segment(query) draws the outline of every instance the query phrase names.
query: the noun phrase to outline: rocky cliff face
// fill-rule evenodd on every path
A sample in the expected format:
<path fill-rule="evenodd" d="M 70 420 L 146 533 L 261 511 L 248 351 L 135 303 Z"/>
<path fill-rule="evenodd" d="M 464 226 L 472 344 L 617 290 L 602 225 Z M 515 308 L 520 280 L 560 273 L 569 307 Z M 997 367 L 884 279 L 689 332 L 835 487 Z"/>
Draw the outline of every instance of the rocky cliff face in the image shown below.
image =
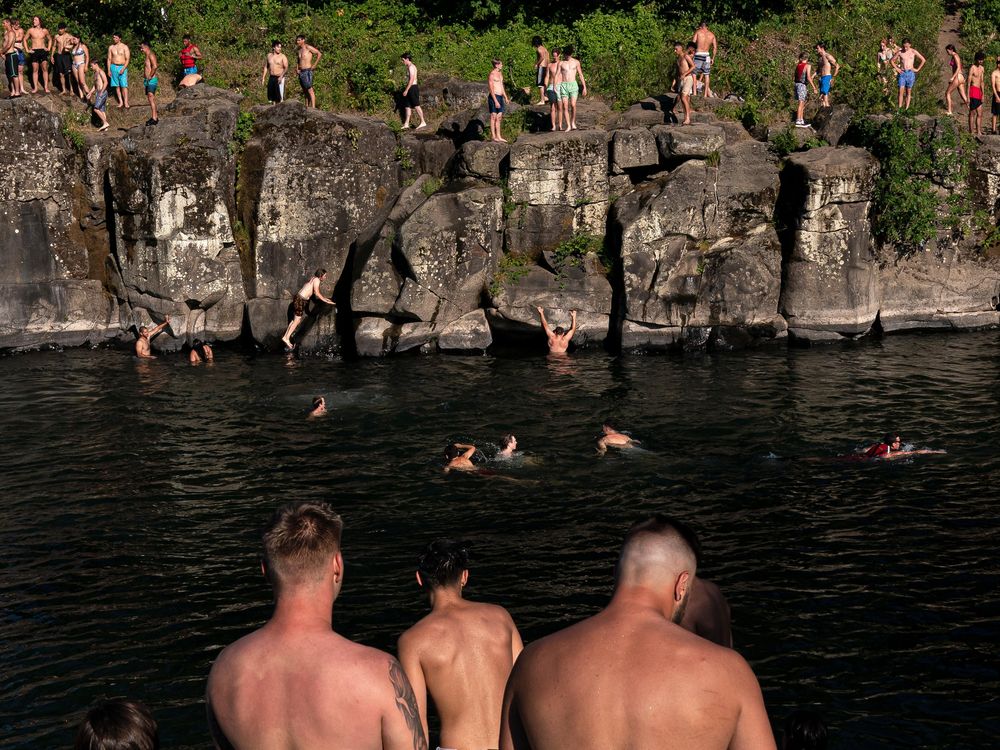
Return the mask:
<path fill-rule="evenodd" d="M 159 126 L 88 136 L 79 150 L 65 140 L 61 118 L 31 98 L 0 102 L 0 148 L 20 157 L 3 164 L 0 200 L 0 349 L 132 339 L 135 327 L 171 315 L 170 333 L 156 339 L 158 349 L 177 349 L 196 337 L 224 341 L 246 336 L 265 349 L 275 349 L 291 315 L 291 296 L 317 267 L 328 271 L 324 292 L 337 306 L 314 303 L 297 337 L 301 350 L 341 350 L 367 356 L 431 350 L 481 352 L 496 342 L 544 348 L 536 307 L 543 306 L 553 325 L 568 325 L 570 311 L 579 311 L 576 344 L 634 351 L 736 346 L 788 337 L 807 342 L 856 337 L 871 332 L 1000 324 L 1000 262 L 974 238 L 939 237 L 914 253 L 876 246 L 869 220 L 879 163 L 860 147 L 820 147 L 781 158 L 737 124 L 698 112 L 693 127 L 672 124 L 672 97 L 653 97 L 616 116 L 594 102 L 581 101 L 579 132 L 526 132 L 509 146 L 480 140 L 486 118 L 476 86 L 442 80 L 428 90 L 452 112 L 437 133 L 395 133 L 382 122 L 309 110 L 296 103 L 255 110 L 248 140 L 236 133 L 249 125 L 235 94 L 205 87 L 184 91 L 164 113 Z M 1000 220 L 1000 139 L 984 138 L 967 178 L 936 182 L 936 190 L 975 196 L 969 210 Z M 850 115 L 838 109 L 821 124 L 831 143 L 845 138 Z M 526 109 L 531 128 L 548 122 L 542 109 Z"/>

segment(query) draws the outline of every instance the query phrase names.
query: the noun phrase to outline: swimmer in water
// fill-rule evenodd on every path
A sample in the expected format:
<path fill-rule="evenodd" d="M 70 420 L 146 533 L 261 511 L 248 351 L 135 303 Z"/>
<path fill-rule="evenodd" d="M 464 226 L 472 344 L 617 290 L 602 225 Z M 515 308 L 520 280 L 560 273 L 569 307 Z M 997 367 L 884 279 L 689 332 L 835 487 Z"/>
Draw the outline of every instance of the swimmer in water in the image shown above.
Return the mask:
<path fill-rule="evenodd" d="M 189 362 L 193 365 L 203 362 L 214 362 L 214 354 L 210 345 L 204 342 L 199 339 L 195 339 L 192 344 L 191 350 L 189 353 Z"/>
<path fill-rule="evenodd" d="M 308 418 L 313 418 L 326 415 L 327 411 L 325 400 L 322 396 L 316 396 L 313 400 L 311 410 L 309 411 Z"/>
<path fill-rule="evenodd" d="M 890 432 L 883 437 L 882 441 L 871 446 L 859 454 L 861 458 L 890 460 L 915 455 L 944 454 L 943 450 L 920 449 L 914 450 L 903 450 L 901 438 L 898 432 Z"/>
<path fill-rule="evenodd" d="M 171 318 L 167 315 L 162 323 L 150 330 L 147 326 L 140 326 L 138 330 L 139 337 L 135 344 L 135 355 L 140 358 L 157 358 L 151 354 L 150 345 L 151 340 L 168 326 Z"/>
<path fill-rule="evenodd" d="M 476 452 L 476 446 L 472 445 L 457 443 L 453 443 L 445 448 L 445 458 L 447 462 L 444 468 L 445 474 L 453 470 L 457 471 L 472 472 L 477 471 L 477 467 L 472 463 L 471 458 Z"/>
<path fill-rule="evenodd" d="M 569 345 L 577 327 L 577 313 L 575 310 L 571 311 L 571 328 L 567 331 L 559 325 L 553 329 L 548 324 L 542 307 L 537 306 L 536 309 L 540 317 L 541 325 L 547 337 L 547 343 L 549 348 L 549 352 L 553 354 L 565 354 L 568 350 Z"/>
<path fill-rule="evenodd" d="M 604 455 L 609 447 L 621 449 L 640 444 L 640 442 L 617 430 L 607 422 L 602 425 L 603 436 L 597 440 L 597 447 L 598 455 Z"/>
<path fill-rule="evenodd" d="M 515 436 L 511 434 L 505 434 L 501 439 L 501 449 L 497 455 L 498 458 L 508 459 L 512 457 L 517 447 L 517 441 Z"/>

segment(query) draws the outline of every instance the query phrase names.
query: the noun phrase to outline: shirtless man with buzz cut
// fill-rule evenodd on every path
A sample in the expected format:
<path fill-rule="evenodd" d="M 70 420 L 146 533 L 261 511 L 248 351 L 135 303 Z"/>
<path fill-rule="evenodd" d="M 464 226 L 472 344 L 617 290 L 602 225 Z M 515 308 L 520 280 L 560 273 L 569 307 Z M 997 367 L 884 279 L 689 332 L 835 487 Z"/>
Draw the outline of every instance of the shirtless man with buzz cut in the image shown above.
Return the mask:
<path fill-rule="evenodd" d="M 322 294 L 320 285 L 326 277 L 326 271 L 323 267 L 316 270 L 313 277 L 307 281 L 293 297 L 293 317 L 287 328 L 282 340 L 286 347 L 286 351 L 290 351 L 295 347 L 291 340 L 292 336 L 306 315 L 306 306 L 310 299 L 315 296 L 326 304 L 335 305 L 333 301 Z"/>
<path fill-rule="evenodd" d="M 399 637 L 398 650 L 400 661 L 414 690 L 423 728 L 427 730 L 427 693 L 432 697 L 441 722 L 439 746 L 464 750 L 486 750 L 499 746 L 500 712 L 505 685 L 513 664 L 523 648 L 519 633 L 508 611 L 499 606 L 465 600 L 462 593 L 469 579 L 469 557 L 465 546 L 452 540 L 440 539 L 429 544 L 420 559 L 415 579 L 428 595 L 432 611 Z"/>
<path fill-rule="evenodd" d="M 750 667 L 739 654 L 690 633 L 677 624 L 682 618 L 697 564 L 683 524 L 663 516 L 655 516 L 632 527 L 627 534 L 617 566 L 615 588 L 609 605 L 596 615 L 527 646 L 517 660 L 505 690 L 501 726 L 500 750 L 601 750 L 635 748 L 673 750 L 776 750 L 760 688 Z"/>
<path fill-rule="evenodd" d="M 170 319 L 168 314 L 162 323 L 151 329 L 146 326 L 140 326 L 138 330 L 139 336 L 135 344 L 135 353 L 138 358 L 156 358 L 151 353 L 150 341 L 161 332 L 169 325 Z"/>
<path fill-rule="evenodd" d="M 53 42 L 49 30 L 45 28 L 39 16 L 34 16 L 32 20 L 32 26 L 25 34 L 26 53 L 31 64 L 33 77 L 33 86 L 32 93 L 37 94 L 40 80 L 42 81 L 44 93 L 50 93 L 48 65 Z"/>
<path fill-rule="evenodd" d="M 547 342 L 550 354 L 565 354 L 576 331 L 577 327 L 577 313 L 575 310 L 571 311 L 571 326 L 568 331 L 559 325 L 553 329 L 549 325 L 542 307 L 538 306 L 536 309 L 539 315 L 543 330 L 547 337 Z"/>
<path fill-rule="evenodd" d="M 344 580 L 344 562 L 341 550 L 342 519 L 327 503 L 303 502 L 284 506 L 277 511 L 263 534 L 263 559 L 261 567 L 273 587 L 276 602 L 272 616 L 264 626 L 226 647 L 216 659 L 208 678 L 206 700 L 209 728 L 216 747 L 237 750 L 428 750 L 412 688 L 399 662 L 389 654 L 352 642 L 332 630 L 332 613 Z"/>

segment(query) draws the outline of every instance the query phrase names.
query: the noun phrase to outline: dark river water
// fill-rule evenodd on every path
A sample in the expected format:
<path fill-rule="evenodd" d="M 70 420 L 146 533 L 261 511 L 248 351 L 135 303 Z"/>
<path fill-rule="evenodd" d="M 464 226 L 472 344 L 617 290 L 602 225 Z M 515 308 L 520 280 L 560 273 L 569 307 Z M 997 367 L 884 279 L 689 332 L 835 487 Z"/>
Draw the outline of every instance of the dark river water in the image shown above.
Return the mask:
<path fill-rule="evenodd" d="M 732 603 L 736 646 L 756 670 L 775 727 L 796 707 L 816 707 L 828 718 L 835 748 L 996 747 L 1000 728 L 1000 567 L 997 554 L 1000 465 L 1000 334 L 992 333 L 896 337 L 849 346 L 787 351 L 784 347 L 715 356 L 613 358 L 592 352 L 554 363 L 543 357 L 420 357 L 358 362 L 257 358 L 222 350 L 213 366 L 192 367 L 174 357 L 143 364 L 118 350 L 47 352 L 0 360 L 0 747 L 66 747 L 86 707 L 100 697 L 135 696 L 152 706 L 166 748 L 207 747 L 202 698 L 206 676 L 217 651 L 268 618 L 271 596 L 258 565 L 258 530 L 278 503 L 294 499 L 329 500 L 345 517 L 346 584 L 333 616 L 336 629 L 354 639 L 386 650 L 426 609 L 412 575 L 421 546 L 438 535 L 470 539 L 474 556 L 469 596 L 507 605 L 528 642 L 590 614 L 607 602 L 619 542 L 627 525 L 654 510 L 680 515 L 699 529 L 705 549 L 704 576 L 717 582 Z M 514 431 L 529 461 L 490 467 L 519 481 L 442 474 L 438 457 L 447 440 L 472 440 L 489 456 L 505 431 Z M 865 464 L 830 460 L 898 427 L 906 442 L 948 451 L 906 462 Z M 592 448 L 601 420 L 610 416 L 641 440 L 643 449 L 597 458 Z M 301 410 L 318 393 L 333 407 L 329 418 L 307 423 Z"/>

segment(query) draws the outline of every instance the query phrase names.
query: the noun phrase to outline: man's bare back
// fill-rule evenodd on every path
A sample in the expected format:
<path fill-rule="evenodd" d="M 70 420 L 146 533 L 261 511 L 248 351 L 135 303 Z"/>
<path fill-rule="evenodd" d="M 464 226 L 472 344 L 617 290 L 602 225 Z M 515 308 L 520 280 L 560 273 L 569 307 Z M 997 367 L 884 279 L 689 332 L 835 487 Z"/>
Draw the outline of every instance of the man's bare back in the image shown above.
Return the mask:
<path fill-rule="evenodd" d="M 706 53 L 711 52 L 714 57 L 717 47 L 717 42 L 715 34 L 706 27 L 695 30 L 693 40 L 696 45 L 696 53 Z"/>
<path fill-rule="evenodd" d="M 459 599 L 446 607 L 437 608 L 401 636 L 399 643 L 400 659 L 413 687 L 426 722 L 426 699 L 421 701 L 423 684 L 432 697 L 441 721 L 440 746 L 463 750 L 484 750 L 497 747 L 500 727 L 500 711 L 504 688 L 512 666 L 522 647 L 520 636 L 508 612 L 501 607 Z"/>

